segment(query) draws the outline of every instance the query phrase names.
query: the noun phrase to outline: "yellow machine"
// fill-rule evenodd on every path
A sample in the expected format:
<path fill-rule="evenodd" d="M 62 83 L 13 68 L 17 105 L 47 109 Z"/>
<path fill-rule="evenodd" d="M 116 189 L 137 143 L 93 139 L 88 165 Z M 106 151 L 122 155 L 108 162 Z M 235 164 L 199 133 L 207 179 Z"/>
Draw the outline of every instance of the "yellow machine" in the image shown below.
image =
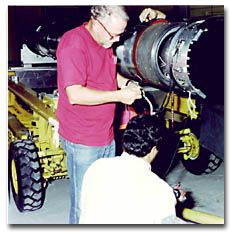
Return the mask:
<path fill-rule="evenodd" d="M 55 143 L 53 138 L 55 135 L 57 127 L 55 117 L 55 111 L 57 104 L 57 95 L 50 95 L 44 94 L 40 100 L 37 96 L 36 92 L 19 83 L 9 80 L 8 119 L 9 127 L 8 131 L 9 137 L 9 156 L 10 178 L 12 186 L 12 191 L 15 202 L 20 211 L 33 210 L 39 209 L 43 205 L 47 183 L 53 180 L 67 177 L 66 157 L 64 152 L 60 145 Z"/>

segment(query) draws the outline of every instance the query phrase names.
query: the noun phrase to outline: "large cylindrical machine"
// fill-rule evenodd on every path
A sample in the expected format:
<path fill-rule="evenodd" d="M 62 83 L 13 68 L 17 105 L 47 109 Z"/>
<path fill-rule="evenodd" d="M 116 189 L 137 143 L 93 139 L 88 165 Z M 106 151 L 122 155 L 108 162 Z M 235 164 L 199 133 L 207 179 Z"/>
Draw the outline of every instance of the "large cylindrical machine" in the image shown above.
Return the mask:
<path fill-rule="evenodd" d="M 42 24 L 37 27 L 27 38 L 26 42 L 24 42 L 32 52 L 43 57 L 47 57 L 56 58 L 56 49 L 59 42 L 64 32 L 68 30 L 69 27 L 65 27 L 65 26 L 55 21 L 47 24 Z"/>
<path fill-rule="evenodd" d="M 125 40 L 123 44 L 117 47 L 116 51 L 118 59 L 121 73 L 127 77 L 133 78 L 144 84 L 149 84 L 162 89 L 166 90 L 170 88 L 183 92 L 190 92 L 195 95 L 197 95 L 204 99 L 210 93 L 208 84 L 217 84 L 223 89 L 219 84 L 219 80 L 223 82 L 224 72 L 224 22 L 223 17 L 212 17 L 207 19 L 189 23 L 185 22 L 168 22 L 164 20 L 156 21 L 148 25 L 137 27 L 131 36 Z"/>

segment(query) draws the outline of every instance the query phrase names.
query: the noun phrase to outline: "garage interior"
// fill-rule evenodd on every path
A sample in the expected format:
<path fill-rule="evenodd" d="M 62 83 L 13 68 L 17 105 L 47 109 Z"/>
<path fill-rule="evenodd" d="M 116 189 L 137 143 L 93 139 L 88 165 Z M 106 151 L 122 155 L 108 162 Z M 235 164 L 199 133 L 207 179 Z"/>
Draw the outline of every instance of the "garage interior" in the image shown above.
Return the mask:
<path fill-rule="evenodd" d="M 191 67 L 195 68 L 191 73 L 191 80 L 208 98 L 197 95 L 193 96 L 199 98 L 195 101 L 197 108 L 197 120 L 194 114 L 186 122 L 188 112 L 183 108 L 183 99 L 188 102 L 189 97 L 178 88 L 174 96 L 167 96 L 168 91 L 148 85 L 146 91 L 154 110 L 159 110 L 162 105 L 166 105 L 167 126 L 179 130 L 184 127 L 198 133 L 190 138 L 191 131 L 185 129 L 184 142 L 183 152 L 177 153 L 177 142 L 175 137 L 173 144 L 163 148 L 162 152 L 152 166 L 153 171 L 163 178 L 173 187 L 179 182 L 187 193 L 187 199 L 177 210 L 179 217 L 192 224 L 224 224 L 225 210 L 225 177 L 224 154 L 224 27 L 218 30 L 208 31 L 213 33 L 209 41 L 199 45 L 197 51 L 193 50 Z M 45 35 L 56 38 L 66 31 L 79 25 L 88 19 L 90 6 L 8 6 L 8 40 L 9 98 L 8 102 L 9 110 L 8 116 L 9 136 L 9 143 L 28 138 L 32 134 L 37 134 L 35 140 L 40 141 L 43 136 L 52 138 L 54 131 L 48 131 L 42 135 L 38 127 L 43 117 L 43 128 L 49 116 L 53 118 L 56 104 L 54 96 L 56 81 L 56 60 L 54 55 L 57 44 L 55 40 L 47 41 Z M 16 202 L 20 186 L 14 185 L 14 179 L 17 180 L 13 170 L 17 170 L 17 163 L 11 156 L 15 151 L 9 151 L 9 191 L 8 224 L 68 224 L 69 208 L 69 180 L 66 172 L 65 161 L 60 161 L 61 157 L 65 157 L 61 149 L 54 154 L 55 148 L 51 141 L 43 140 L 42 144 L 36 146 L 45 168 L 44 179 L 44 199 L 40 208 L 34 208 L 30 211 L 20 210 Z M 224 6 L 220 5 L 212 6 L 205 5 L 185 6 L 161 6 L 126 6 L 129 17 L 128 31 L 133 31 L 135 26 L 139 24 L 139 13 L 145 8 L 150 7 L 158 9 L 166 14 L 169 22 L 194 22 L 202 20 L 216 19 L 210 22 L 210 27 L 224 26 Z M 142 113 L 150 109 L 146 101 L 138 101 L 134 106 L 137 113 Z M 121 118 L 115 121 L 118 131 L 116 135 L 117 145 L 117 154 L 121 153 L 119 145 L 122 134 L 119 130 L 121 123 Z M 51 49 L 46 52 L 44 48 L 35 47 L 37 40 L 44 42 L 43 46 Z M 197 145 L 192 143 L 195 139 L 199 145 L 197 158 L 192 157 Z M 118 117 L 122 115 L 123 106 L 118 104 Z M 60 165 L 60 171 L 51 171 L 52 164 L 56 170 Z M 56 154 L 56 162 L 50 158 Z M 35 97 L 44 102 L 44 107 Z M 53 123 L 49 125 L 49 130 L 53 128 Z M 16 112 L 15 104 L 20 112 Z M 52 151 L 46 146 L 53 147 Z M 191 152 L 188 145 L 192 146 Z M 28 125 L 31 129 L 29 134 Z"/>

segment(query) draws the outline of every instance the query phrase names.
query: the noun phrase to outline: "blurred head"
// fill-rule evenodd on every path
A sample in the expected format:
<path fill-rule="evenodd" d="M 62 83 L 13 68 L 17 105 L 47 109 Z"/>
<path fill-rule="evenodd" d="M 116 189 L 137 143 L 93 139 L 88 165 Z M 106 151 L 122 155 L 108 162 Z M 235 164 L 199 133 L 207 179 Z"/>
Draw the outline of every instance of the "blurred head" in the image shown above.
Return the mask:
<path fill-rule="evenodd" d="M 161 143 L 162 137 L 163 124 L 160 119 L 156 116 L 154 116 L 142 114 L 132 118 L 129 122 L 124 133 L 123 140 L 123 145 L 124 151 L 128 153 L 142 158 L 149 154 L 152 150 L 154 148 L 156 148 L 157 153 L 159 149 L 159 144 Z"/>
<path fill-rule="evenodd" d="M 116 42 L 120 40 L 121 33 L 122 34 L 123 34 L 127 25 L 127 21 L 130 19 L 122 6 L 110 6 L 98 5 L 96 6 L 92 6 L 91 11 L 91 17 L 94 21 L 99 37 L 102 46 L 106 48 L 110 48 L 114 42 Z"/>

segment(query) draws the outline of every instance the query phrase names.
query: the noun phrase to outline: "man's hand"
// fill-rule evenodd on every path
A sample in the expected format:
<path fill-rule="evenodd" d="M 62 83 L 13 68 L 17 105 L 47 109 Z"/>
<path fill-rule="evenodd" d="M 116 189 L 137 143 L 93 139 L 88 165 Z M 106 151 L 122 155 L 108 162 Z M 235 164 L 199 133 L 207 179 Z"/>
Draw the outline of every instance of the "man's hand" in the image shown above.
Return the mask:
<path fill-rule="evenodd" d="M 133 80 L 128 80 L 125 87 L 129 86 L 130 87 L 137 87 L 141 88 L 138 82 Z"/>
<path fill-rule="evenodd" d="M 124 87 L 120 90 L 118 90 L 118 91 L 120 98 L 120 102 L 126 104 L 130 105 L 137 99 L 141 99 L 142 97 L 142 88 L 138 85 L 135 83 L 129 83 L 129 85 L 125 87 Z"/>
<path fill-rule="evenodd" d="M 141 22 L 147 22 L 153 19 L 165 19 L 166 17 L 167 16 L 163 13 L 161 11 L 149 8 L 145 8 L 140 15 L 139 18 Z"/>

